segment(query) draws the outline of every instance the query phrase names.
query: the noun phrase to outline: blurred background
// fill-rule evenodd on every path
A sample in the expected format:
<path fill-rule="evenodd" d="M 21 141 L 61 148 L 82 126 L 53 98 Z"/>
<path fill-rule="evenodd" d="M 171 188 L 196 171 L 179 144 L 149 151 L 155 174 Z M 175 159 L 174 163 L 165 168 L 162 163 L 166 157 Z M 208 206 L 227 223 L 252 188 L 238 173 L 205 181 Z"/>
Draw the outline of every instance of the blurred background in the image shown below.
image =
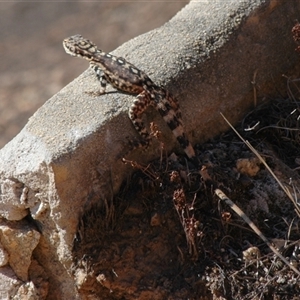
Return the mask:
<path fill-rule="evenodd" d="M 24 126 L 27 122 L 29 117 L 53 95 L 88 68 L 88 62 L 83 60 L 73 58 L 65 53 L 61 43 L 64 38 L 74 34 L 79 33 L 95 42 L 101 49 L 107 52 L 111 51 L 132 38 L 162 25 L 172 17 L 190 1 L 187 0 L 177 1 L 136 1 L 58 2 L 2 2 L 0 8 L 0 149 L 12 139 Z"/>

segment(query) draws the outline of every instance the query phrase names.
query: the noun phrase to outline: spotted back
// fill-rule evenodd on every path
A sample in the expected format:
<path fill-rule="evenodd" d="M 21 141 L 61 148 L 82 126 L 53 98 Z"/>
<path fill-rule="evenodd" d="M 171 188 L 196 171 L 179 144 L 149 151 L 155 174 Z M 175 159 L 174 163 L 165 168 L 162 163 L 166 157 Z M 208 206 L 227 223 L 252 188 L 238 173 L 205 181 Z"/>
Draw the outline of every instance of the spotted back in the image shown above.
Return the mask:
<path fill-rule="evenodd" d="M 89 60 L 91 65 L 97 73 L 97 66 L 102 70 L 105 78 L 112 86 L 122 91 L 138 94 L 144 90 L 149 90 L 156 86 L 149 77 L 142 71 L 121 57 L 117 57 L 109 53 L 106 53 L 99 49 L 97 47 L 92 41 L 85 39 L 80 35 L 78 34 L 65 39 L 63 45 L 66 52 L 71 55 L 81 57 Z"/>

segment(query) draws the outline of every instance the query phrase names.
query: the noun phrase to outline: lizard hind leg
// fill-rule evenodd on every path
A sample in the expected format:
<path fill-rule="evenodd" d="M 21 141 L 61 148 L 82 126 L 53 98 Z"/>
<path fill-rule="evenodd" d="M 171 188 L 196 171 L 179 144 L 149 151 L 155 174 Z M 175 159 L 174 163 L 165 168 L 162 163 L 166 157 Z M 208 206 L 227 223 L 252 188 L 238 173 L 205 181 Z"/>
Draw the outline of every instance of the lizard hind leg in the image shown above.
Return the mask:
<path fill-rule="evenodd" d="M 136 141 L 132 143 L 133 149 L 139 148 L 143 147 L 141 148 L 147 149 L 151 142 L 151 137 L 144 124 L 141 118 L 144 112 L 150 104 L 151 103 L 151 99 L 150 98 L 144 90 L 143 92 L 138 95 L 129 110 L 129 117 L 133 125 L 141 137 L 141 140 L 137 143 Z"/>

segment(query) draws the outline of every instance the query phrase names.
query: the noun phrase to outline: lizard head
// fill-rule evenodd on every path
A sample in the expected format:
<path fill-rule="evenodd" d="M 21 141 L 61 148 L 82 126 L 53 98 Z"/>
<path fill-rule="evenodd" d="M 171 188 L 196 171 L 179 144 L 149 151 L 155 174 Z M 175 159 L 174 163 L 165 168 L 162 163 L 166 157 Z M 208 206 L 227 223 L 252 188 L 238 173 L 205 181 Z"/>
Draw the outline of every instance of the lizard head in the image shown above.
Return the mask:
<path fill-rule="evenodd" d="M 77 56 L 82 57 L 88 59 L 90 59 L 94 53 L 98 51 L 98 50 L 95 44 L 91 41 L 83 38 L 81 35 L 78 34 L 65 39 L 64 38 L 63 45 L 63 46 L 66 52 L 67 53 L 73 56 Z"/>

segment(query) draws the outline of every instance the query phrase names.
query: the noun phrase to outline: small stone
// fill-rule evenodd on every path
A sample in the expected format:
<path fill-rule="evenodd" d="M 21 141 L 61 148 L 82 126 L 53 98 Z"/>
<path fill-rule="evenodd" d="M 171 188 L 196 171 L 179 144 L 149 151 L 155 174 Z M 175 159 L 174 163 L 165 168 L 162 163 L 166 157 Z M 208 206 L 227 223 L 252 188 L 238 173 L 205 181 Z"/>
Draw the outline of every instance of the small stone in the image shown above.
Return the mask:
<path fill-rule="evenodd" d="M 151 218 L 150 225 L 154 227 L 156 226 L 160 226 L 161 224 L 161 215 L 156 212 L 155 212 Z"/>
<path fill-rule="evenodd" d="M 236 165 L 238 172 L 242 174 L 247 175 L 251 177 L 255 176 L 260 170 L 260 165 L 261 163 L 258 158 L 255 157 L 253 158 L 238 159 Z"/>
<path fill-rule="evenodd" d="M 5 266 L 8 262 L 9 256 L 6 250 L 3 248 L 1 244 L 0 245 L 0 267 Z"/>

